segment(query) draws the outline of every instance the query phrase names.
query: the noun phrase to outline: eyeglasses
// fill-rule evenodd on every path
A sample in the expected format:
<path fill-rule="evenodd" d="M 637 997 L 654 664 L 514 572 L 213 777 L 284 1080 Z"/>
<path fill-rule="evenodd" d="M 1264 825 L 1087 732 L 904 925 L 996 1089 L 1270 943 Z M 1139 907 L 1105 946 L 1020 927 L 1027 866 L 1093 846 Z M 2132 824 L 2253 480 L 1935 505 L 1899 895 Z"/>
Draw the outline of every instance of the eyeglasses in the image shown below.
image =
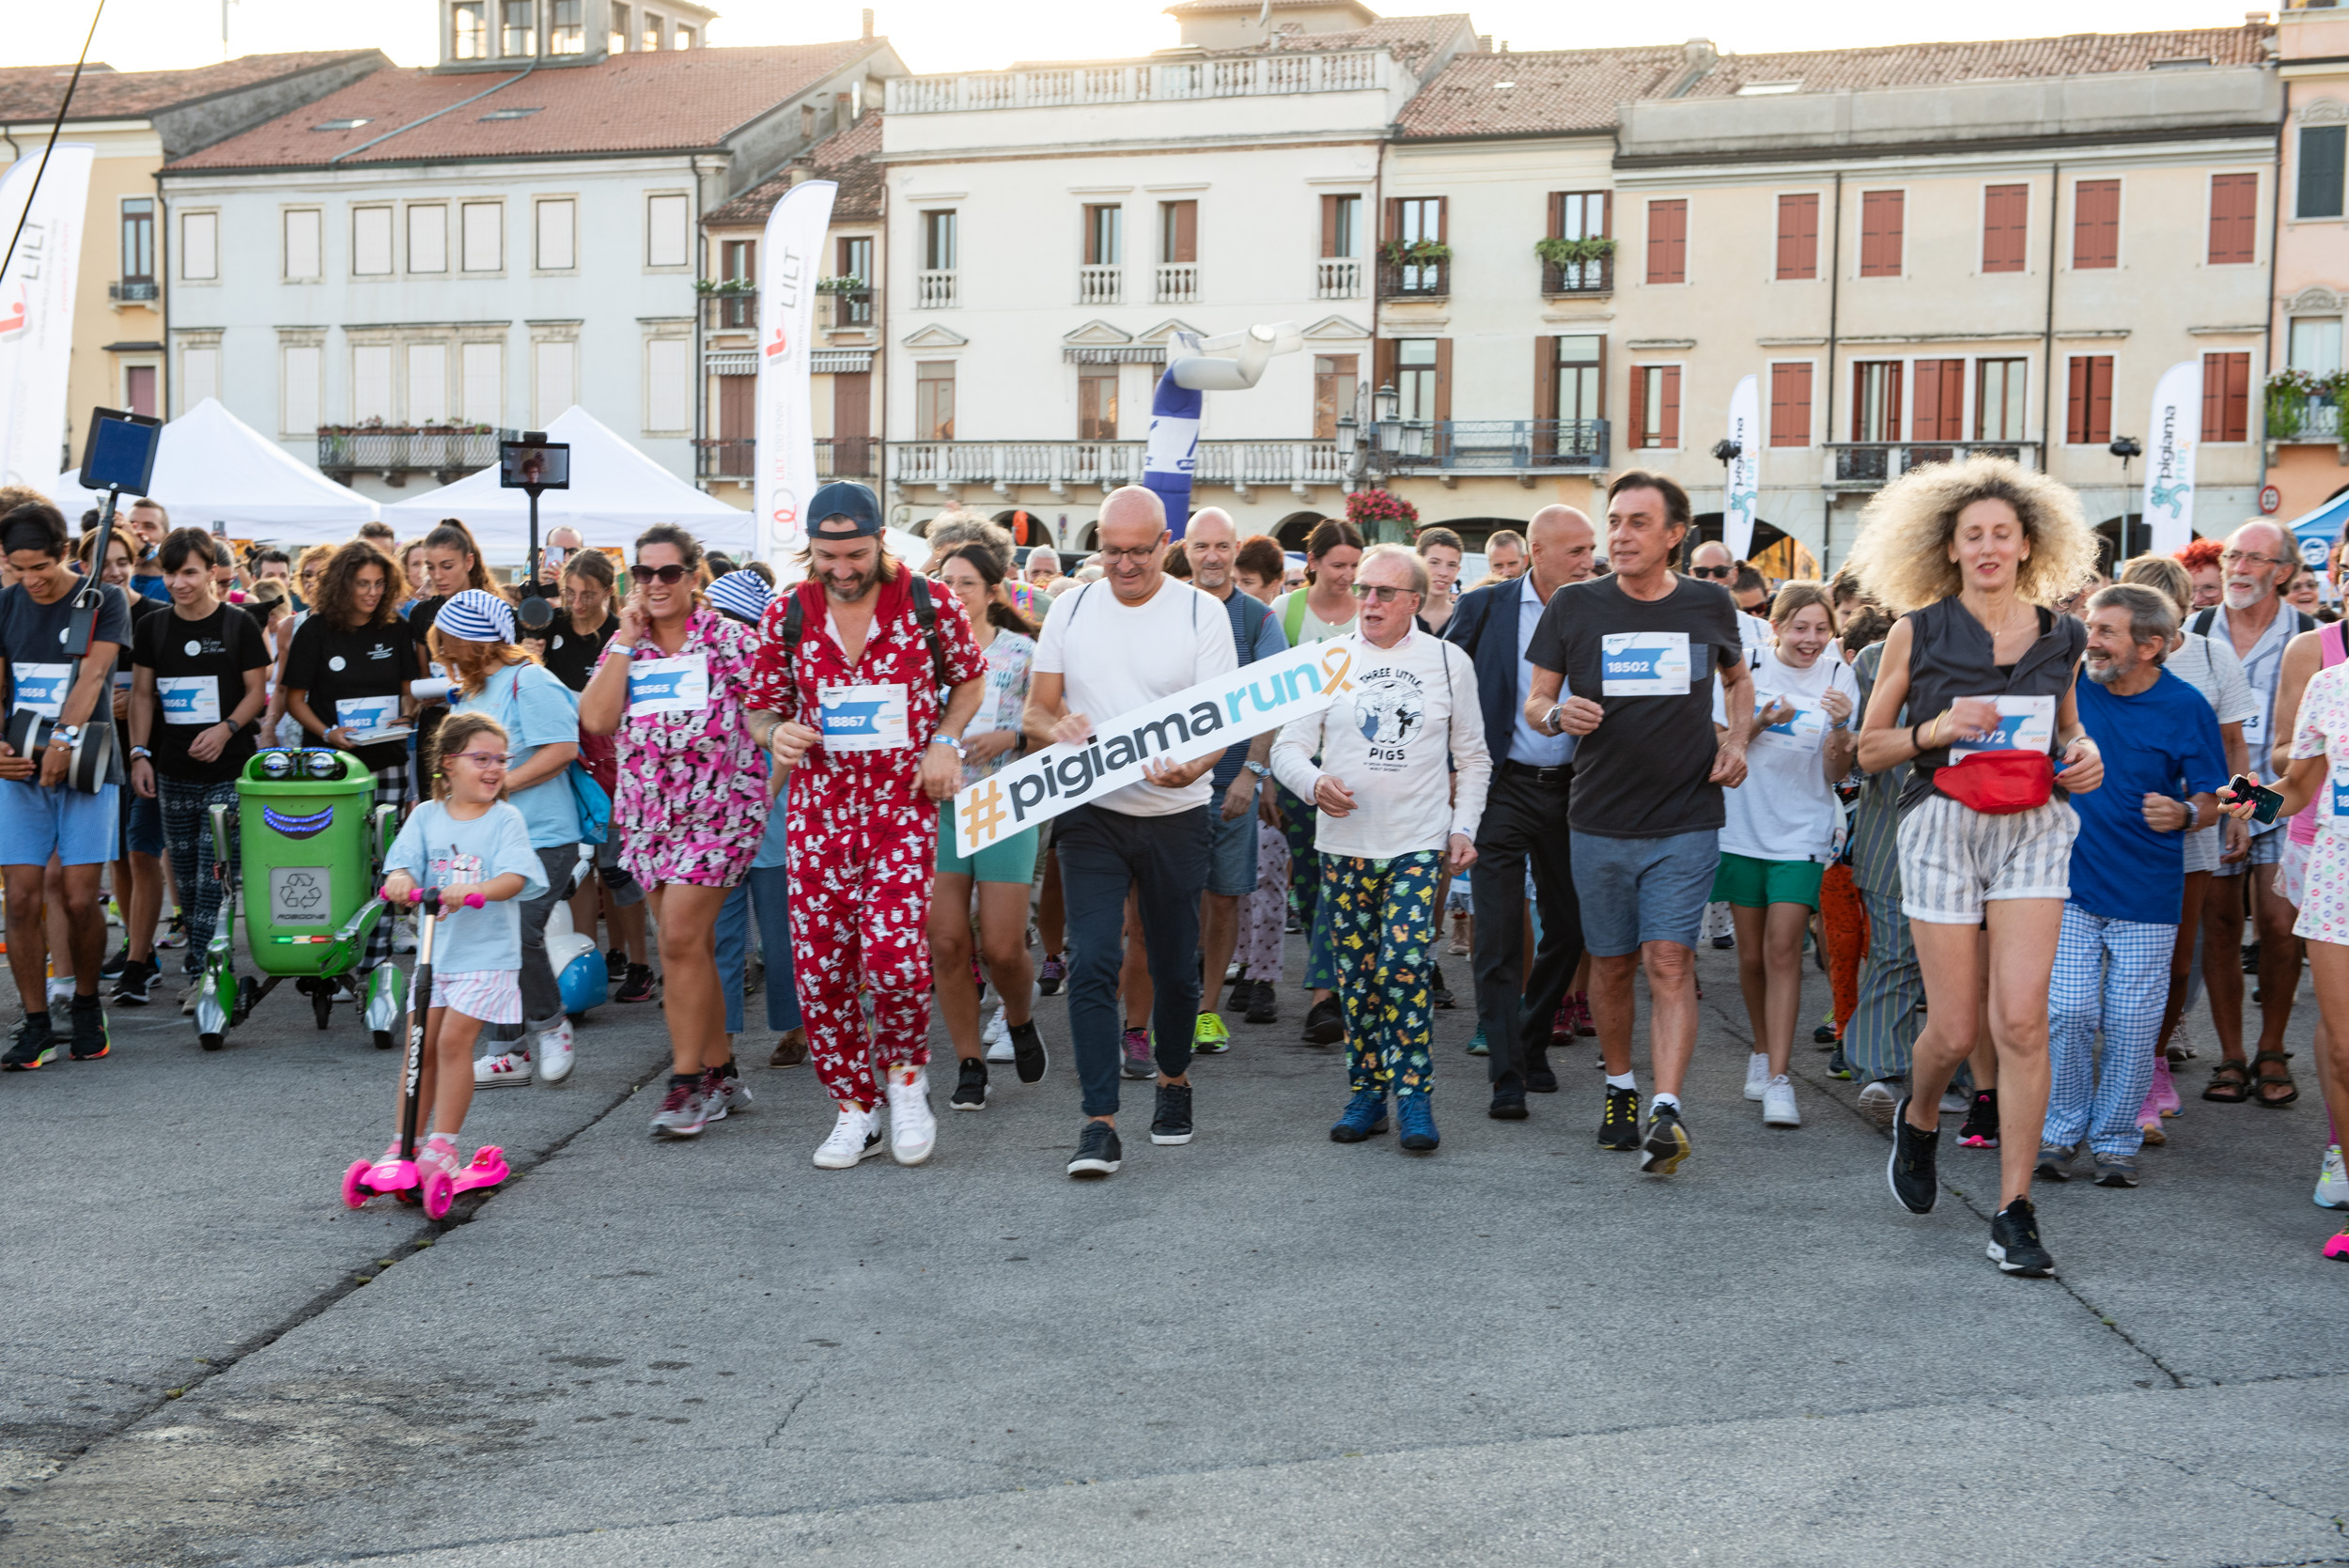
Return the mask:
<path fill-rule="evenodd" d="M 454 759 L 468 761 L 485 771 L 503 771 L 510 766 L 511 758 L 509 753 L 475 752 L 465 752 L 452 754 Z"/>
<path fill-rule="evenodd" d="M 1416 594 L 1418 590 L 1389 585 L 1377 585 L 1365 584 L 1358 582 L 1349 585 L 1351 596 L 1358 600 L 1368 600 L 1374 598 L 1380 604 L 1393 603 L 1399 596 L 1406 594 Z"/>
<path fill-rule="evenodd" d="M 1097 552 L 1105 563 L 1120 561 L 1143 562 L 1159 554 L 1162 545 L 1154 545 L 1136 549 L 1116 549 L 1103 548 Z"/>
<path fill-rule="evenodd" d="M 2291 564 L 2283 560 L 2256 553 L 2229 550 L 2222 552 L 2219 558 L 2221 565 L 2229 567 L 2267 565 L 2279 567 Z"/>
<path fill-rule="evenodd" d="M 1719 567 L 1692 567 L 1688 571 L 1692 577 L 1706 579 L 1728 580 L 1734 575 L 1735 567 L 1730 566 Z"/>
<path fill-rule="evenodd" d="M 648 585 L 657 581 L 665 585 L 675 585 L 688 576 L 689 568 L 683 566 L 672 564 L 656 567 L 640 564 L 630 567 L 630 576 L 637 584 Z"/>

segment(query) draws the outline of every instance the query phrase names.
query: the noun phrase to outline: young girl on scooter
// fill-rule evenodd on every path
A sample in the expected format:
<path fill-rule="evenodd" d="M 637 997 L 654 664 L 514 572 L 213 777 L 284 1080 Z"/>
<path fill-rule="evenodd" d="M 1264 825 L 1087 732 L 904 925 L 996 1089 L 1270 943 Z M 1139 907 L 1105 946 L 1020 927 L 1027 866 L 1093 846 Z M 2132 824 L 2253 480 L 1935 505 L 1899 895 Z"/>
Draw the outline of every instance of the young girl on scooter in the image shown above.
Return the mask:
<path fill-rule="evenodd" d="M 385 898 L 398 906 L 417 888 L 437 888 L 442 899 L 435 947 L 446 958 L 434 961 L 428 1029 L 431 1046 L 424 1056 L 417 1094 L 432 1112 L 433 1131 L 415 1157 L 419 1169 L 460 1177 L 456 1143 L 474 1092 L 473 1051 L 483 1023 L 521 1023 L 523 1009 L 517 976 L 520 964 L 520 900 L 547 891 L 540 859 L 531 846 L 528 823 L 506 797 L 508 737 L 495 720 L 464 712 L 443 721 L 436 736 L 429 775 L 432 799 L 411 814 L 386 857 Z M 405 1095 L 396 1098 L 395 1139 L 381 1164 L 399 1161 L 398 1114 Z M 471 893 L 486 901 L 480 908 L 465 907 Z"/>

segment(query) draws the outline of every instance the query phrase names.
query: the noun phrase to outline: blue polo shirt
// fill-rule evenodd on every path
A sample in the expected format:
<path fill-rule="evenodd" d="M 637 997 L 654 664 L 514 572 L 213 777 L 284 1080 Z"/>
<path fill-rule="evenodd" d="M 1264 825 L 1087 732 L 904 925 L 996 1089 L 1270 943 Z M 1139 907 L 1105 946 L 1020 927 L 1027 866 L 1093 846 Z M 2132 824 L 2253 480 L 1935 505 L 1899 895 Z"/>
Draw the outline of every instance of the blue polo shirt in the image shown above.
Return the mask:
<path fill-rule="evenodd" d="M 2080 722 L 2102 754 L 2105 774 L 2100 788 L 2070 799 L 2080 823 L 2070 867 L 2070 902 L 2097 916 L 2137 923 L 2174 926 L 2179 922 L 2183 893 L 2183 832 L 2155 832 L 2143 818 L 2143 797 L 2150 792 L 2173 799 L 2219 790 L 2229 779 L 2215 710 L 2193 687 L 2164 670 L 2152 687 L 2134 696 L 2120 696 L 2082 675 L 2074 688 Z"/>

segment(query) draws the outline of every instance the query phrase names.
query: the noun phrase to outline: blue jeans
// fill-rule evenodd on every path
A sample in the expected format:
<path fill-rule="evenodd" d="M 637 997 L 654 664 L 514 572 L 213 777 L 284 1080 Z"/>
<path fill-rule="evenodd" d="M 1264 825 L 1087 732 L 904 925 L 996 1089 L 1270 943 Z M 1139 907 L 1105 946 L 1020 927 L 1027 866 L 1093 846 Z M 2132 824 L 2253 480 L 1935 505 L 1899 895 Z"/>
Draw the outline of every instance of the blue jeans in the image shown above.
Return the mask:
<path fill-rule="evenodd" d="M 715 927 L 716 959 L 724 993 L 726 1032 L 740 1034 L 745 1027 L 744 984 L 749 924 L 755 908 L 766 968 L 768 1027 L 781 1034 L 803 1027 L 795 987 L 789 926 L 788 867 L 779 866 L 752 868 L 723 903 Z"/>
<path fill-rule="evenodd" d="M 1135 892 L 1155 997 L 1152 1019 L 1158 1066 L 1168 1079 L 1187 1074 L 1200 998 L 1199 906 L 1207 875 L 1211 805 L 1159 816 L 1136 816 L 1084 804 L 1057 818 L 1053 838 L 1060 862 L 1066 922 L 1074 950 L 1067 1013 L 1087 1117 L 1113 1115 L 1118 1110 L 1122 1025 L 1118 981 L 1123 960 L 1124 911 L 1128 890 Z"/>

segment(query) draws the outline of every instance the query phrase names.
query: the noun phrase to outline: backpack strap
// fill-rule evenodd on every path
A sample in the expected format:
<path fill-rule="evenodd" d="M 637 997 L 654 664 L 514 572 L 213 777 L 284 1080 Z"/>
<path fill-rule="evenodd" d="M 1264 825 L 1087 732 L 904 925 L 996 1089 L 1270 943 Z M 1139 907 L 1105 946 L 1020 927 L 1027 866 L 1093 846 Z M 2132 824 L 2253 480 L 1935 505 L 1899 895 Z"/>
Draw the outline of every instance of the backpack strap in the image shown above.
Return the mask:
<path fill-rule="evenodd" d="M 2195 614 L 2190 624 L 2190 628 L 2196 634 L 2208 637 L 2215 623 L 2217 610 L 2214 608 L 2202 610 Z"/>
<path fill-rule="evenodd" d="M 1300 639 L 1306 609 L 1306 589 L 1299 589 L 1290 594 L 1285 602 L 1283 613 L 1283 629 L 1290 647 L 1297 646 Z"/>
<path fill-rule="evenodd" d="M 929 648 L 935 686 L 942 690 L 950 686 L 941 638 L 938 629 L 936 608 L 930 594 L 928 579 L 916 573 L 909 582 L 910 596 L 915 617 L 925 635 Z"/>

